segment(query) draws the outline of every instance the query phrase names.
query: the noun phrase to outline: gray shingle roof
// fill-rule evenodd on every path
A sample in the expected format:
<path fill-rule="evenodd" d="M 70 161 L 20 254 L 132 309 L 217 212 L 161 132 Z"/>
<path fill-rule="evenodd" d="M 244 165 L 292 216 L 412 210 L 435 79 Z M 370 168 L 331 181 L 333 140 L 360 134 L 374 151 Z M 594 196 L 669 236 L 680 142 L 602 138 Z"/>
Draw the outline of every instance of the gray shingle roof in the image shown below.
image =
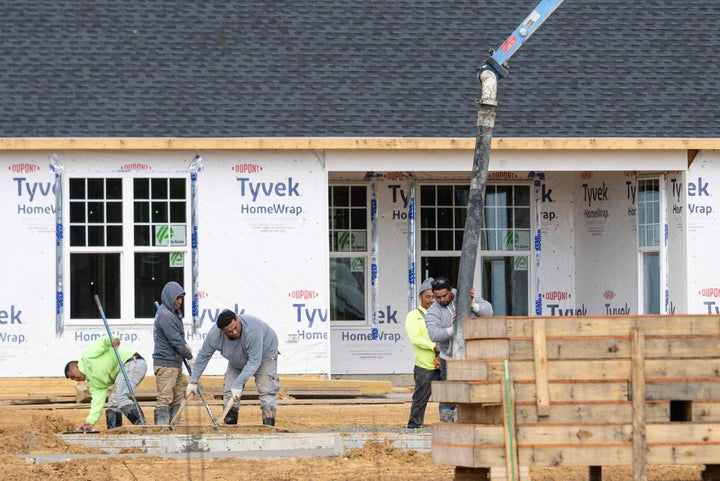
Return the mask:
<path fill-rule="evenodd" d="M 478 87 L 474 70 L 514 29 L 536 5 L 535 0 L 370 0 L 261 1 L 257 0 L 150 1 L 62 0 L 29 2 L 0 0 L 0 137 L 274 137 L 287 136 L 474 137 Z M 720 137 L 720 74 L 717 0 L 566 0 L 511 60 L 511 76 L 500 81 L 495 137 Z"/>

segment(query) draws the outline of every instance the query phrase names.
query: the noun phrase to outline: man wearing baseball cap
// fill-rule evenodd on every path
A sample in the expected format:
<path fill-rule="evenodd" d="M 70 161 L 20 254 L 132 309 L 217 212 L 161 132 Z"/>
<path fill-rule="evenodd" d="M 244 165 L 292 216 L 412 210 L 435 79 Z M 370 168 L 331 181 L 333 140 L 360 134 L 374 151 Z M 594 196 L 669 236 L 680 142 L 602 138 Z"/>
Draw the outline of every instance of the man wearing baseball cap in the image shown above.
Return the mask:
<path fill-rule="evenodd" d="M 428 308 L 432 305 L 434 298 L 432 287 L 433 278 L 427 278 L 419 287 L 419 306 L 407 314 L 405 321 L 405 327 L 408 337 L 414 348 L 414 381 L 415 385 L 413 394 L 409 420 L 406 427 L 410 429 L 417 429 L 422 427 L 427 404 L 431 395 L 431 382 L 440 379 L 439 360 L 437 356 L 440 348 L 429 337 L 425 321 L 425 316 Z"/>

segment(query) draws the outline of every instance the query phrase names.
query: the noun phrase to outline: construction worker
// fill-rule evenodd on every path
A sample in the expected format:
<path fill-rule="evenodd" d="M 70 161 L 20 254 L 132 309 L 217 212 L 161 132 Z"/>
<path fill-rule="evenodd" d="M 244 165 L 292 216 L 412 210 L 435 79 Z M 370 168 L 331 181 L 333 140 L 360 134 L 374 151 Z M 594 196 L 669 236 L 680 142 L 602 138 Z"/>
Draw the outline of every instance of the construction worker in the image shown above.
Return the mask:
<path fill-rule="evenodd" d="M 78 431 L 90 431 L 101 415 L 107 396 L 108 389 L 114 385 L 114 389 L 107 400 L 108 404 L 106 415 L 107 428 L 111 429 L 122 425 L 122 415 L 125 414 L 132 424 L 145 424 L 144 415 L 138 404 L 130 398 L 130 392 L 134 390 L 146 375 L 147 365 L 146 360 L 131 347 L 120 347 L 120 339 L 115 336 L 111 342 L 108 336 L 104 336 L 89 345 L 83 352 L 80 359 L 71 361 L 66 364 L 64 372 L 66 378 L 76 381 L 87 381 L 91 400 L 90 411 L 84 424 L 78 427 Z M 123 376 L 119 376 L 121 369 L 118 363 L 118 357 L 124 362 L 124 369 L 128 379 Z M 131 389 L 127 381 L 132 385 Z"/>
<path fill-rule="evenodd" d="M 156 314 L 153 332 L 154 343 L 153 362 L 158 394 L 157 394 L 154 418 L 155 425 L 169 425 L 171 420 L 179 410 L 184 396 L 184 390 L 186 383 L 182 368 L 184 359 L 191 360 L 193 357 L 191 348 L 186 342 L 181 310 L 185 294 L 184 290 L 178 282 L 171 281 L 164 285 L 161 294 L 161 304 Z"/>
<path fill-rule="evenodd" d="M 456 298 L 457 292 L 446 277 L 438 277 L 432 283 L 432 289 L 435 299 L 432 305 L 428 309 L 425 319 L 430 339 L 438 343 L 440 350 L 441 373 L 440 380 L 444 382 L 447 378 L 447 369 L 446 360 L 451 359 L 450 349 L 455 326 L 456 308 Z M 471 311 L 477 316 L 493 316 L 493 310 L 491 303 L 481 298 L 475 303 L 475 291 L 471 288 L 470 292 L 471 300 Z M 456 406 L 452 404 L 439 403 L 440 422 L 457 422 L 458 416 Z"/>
<path fill-rule="evenodd" d="M 186 389 L 186 396 L 197 392 L 197 383 L 213 354 L 218 351 L 229 361 L 224 380 L 224 405 L 226 409 L 231 405 L 224 420 L 225 424 L 237 424 L 239 402 L 246 383 L 253 375 L 261 404 L 263 425 L 275 426 L 276 398 L 280 387 L 277 372 L 278 340 L 275 331 L 266 323 L 257 317 L 247 314 L 237 315 L 232 311 L 226 309 L 219 314 L 215 325 L 210 328 L 201 348 L 197 355 L 193 371 Z"/>
<path fill-rule="evenodd" d="M 405 328 L 409 339 L 414 349 L 414 389 L 409 419 L 406 427 L 410 429 L 422 428 L 426 407 L 431 394 L 431 382 L 440 379 L 440 360 L 436 357 L 439 353 L 439 346 L 429 338 L 425 320 L 427 309 L 432 305 L 434 298 L 431 284 L 434 279 L 430 277 L 420 284 L 418 297 L 420 305 L 408 313 L 405 320 Z"/>

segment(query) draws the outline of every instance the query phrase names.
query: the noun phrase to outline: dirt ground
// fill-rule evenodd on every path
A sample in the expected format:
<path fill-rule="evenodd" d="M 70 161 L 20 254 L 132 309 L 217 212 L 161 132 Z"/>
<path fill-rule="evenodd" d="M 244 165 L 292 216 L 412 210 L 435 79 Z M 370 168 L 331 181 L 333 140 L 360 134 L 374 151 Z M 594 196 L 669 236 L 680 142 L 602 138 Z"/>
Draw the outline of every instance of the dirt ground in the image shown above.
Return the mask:
<path fill-rule="evenodd" d="M 84 421 L 87 411 L 85 407 L 72 409 L 58 404 L 58 408 L 36 407 L 0 406 L 0 478 L 4 481 L 32 481 L 39 480 L 62 481 L 141 481 L 158 479 L 224 481 L 242 479 L 269 481 L 311 480 L 316 481 L 344 480 L 391 481 L 417 480 L 449 481 L 455 478 L 455 467 L 433 464 L 430 453 L 395 449 L 380 441 L 369 441 L 364 448 L 350 451 L 340 456 L 327 458 L 207 459 L 169 459 L 153 456 L 94 458 L 37 463 L 19 456 L 26 454 L 104 454 L 100 450 L 69 444 L 55 434 L 72 430 Z M 372 427 L 381 432 L 383 428 L 399 428 L 406 424 L 410 403 L 390 404 L 348 404 L 278 405 L 277 430 L 339 429 L 346 427 Z M 651 467 L 648 473 L 649 481 L 700 481 L 702 466 L 676 467 Z M 587 468 L 532 468 L 531 475 L 532 481 L 587 481 Z M 238 425 L 252 427 L 261 423 L 259 406 L 255 405 L 241 406 Z M 601 478 L 606 481 L 632 481 L 630 467 L 604 467 Z M 188 406 L 186 424 L 210 425 L 209 418 L 200 403 Z M 426 424 L 438 423 L 437 404 L 429 403 Z M 152 420 L 152 407 L 144 406 L 145 415 Z M 103 417 L 96 427 L 102 434 L 105 430 Z M 214 414 L 219 417 L 220 406 L 213 406 Z"/>

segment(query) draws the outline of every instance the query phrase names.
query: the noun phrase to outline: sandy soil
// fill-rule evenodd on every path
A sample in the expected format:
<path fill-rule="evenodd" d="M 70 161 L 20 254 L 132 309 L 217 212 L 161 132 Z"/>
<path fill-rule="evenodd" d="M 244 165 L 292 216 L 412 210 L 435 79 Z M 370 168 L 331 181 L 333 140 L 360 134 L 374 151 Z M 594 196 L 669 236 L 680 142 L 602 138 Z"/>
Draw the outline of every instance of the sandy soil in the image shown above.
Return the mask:
<path fill-rule="evenodd" d="M 183 480 L 226 480 L 246 479 L 266 481 L 317 480 L 381 480 L 386 481 L 419 480 L 449 481 L 455 478 L 455 467 L 433 464 L 430 454 L 395 449 L 381 442 L 368 442 L 364 448 L 350 451 L 341 456 L 329 458 L 237 459 L 166 459 L 154 456 L 95 458 L 38 463 L 18 456 L 22 454 L 54 454 L 73 453 L 102 454 L 101 451 L 67 443 L 55 434 L 72 430 L 84 420 L 86 408 L 68 409 L 66 405 L 54 409 L 24 408 L 0 406 L 0 478 L 4 481 L 66 480 L 93 481 L 138 481 L 162 479 Z M 396 404 L 304 405 L 279 405 L 276 429 L 281 430 L 336 429 L 347 427 L 399 428 L 405 425 L 409 411 L 409 403 Z M 650 467 L 648 477 L 649 481 L 700 481 L 702 466 L 685 467 Z M 587 468 L 550 468 L 530 470 L 532 481 L 583 481 L 587 479 Z M 239 424 L 252 428 L 261 423 L 259 406 L 254 405 L 240 407 Z M 200 404 L 188 406 L 186 424 L 209 425 L 209 417 Z M 632 481 L 630 469 L 605 467 L 603 481 Z M 437 405 L 430 403 L 426 420 L 429 424 L 438 422 Z M 152 407 L 144 407 L 146 416 L 152 420 Z M 95 427 L 104 433 L 104 419 Z M 213 406 L 215 415 L 219 416 L 220 406 Z"/>

